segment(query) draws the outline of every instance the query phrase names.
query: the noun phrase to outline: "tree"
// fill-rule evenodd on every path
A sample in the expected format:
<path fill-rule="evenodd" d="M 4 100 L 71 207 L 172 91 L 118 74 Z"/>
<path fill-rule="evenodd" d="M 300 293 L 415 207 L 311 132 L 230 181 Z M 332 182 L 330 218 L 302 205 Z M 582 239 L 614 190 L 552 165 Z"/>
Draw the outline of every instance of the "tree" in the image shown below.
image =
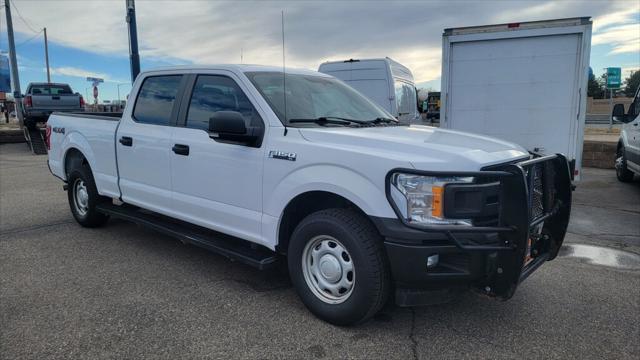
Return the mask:
<path fill-rule="evenodd" d="M 593 97 L 595 99 L 600 99 L 604 97 L 602 85 L 598 82 L 592 72 L 589 73 L 588 86 L 588 95 L 589 97 Z"/>
<path fill-rule="evenodd" d="M 640 70 L 639 70 L 632 72 L 630 76 L 624 80 L 625 85 L 624 92 L 627 97 L 632 97 L 635 95 L 635 91 L 637 90 L 640 85 Z"/>

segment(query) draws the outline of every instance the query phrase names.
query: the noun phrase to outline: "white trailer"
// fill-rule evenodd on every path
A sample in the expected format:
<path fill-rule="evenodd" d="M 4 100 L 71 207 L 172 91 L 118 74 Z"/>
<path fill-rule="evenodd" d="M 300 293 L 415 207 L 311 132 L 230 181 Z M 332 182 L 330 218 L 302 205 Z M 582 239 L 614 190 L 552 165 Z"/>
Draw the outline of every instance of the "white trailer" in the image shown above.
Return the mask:
<path fill-rule="evenodd" d="M 588 17 L 445 29 L 443 35 L 442 68 L 441 88 L 442 92 L 441 127 L 484 134 L 518 143 L 530 151 L 545 154 L 562 153 L 571 161 L 573 175 L 577 181 L 580 176 L 585 118 L 592 22 Z"/>

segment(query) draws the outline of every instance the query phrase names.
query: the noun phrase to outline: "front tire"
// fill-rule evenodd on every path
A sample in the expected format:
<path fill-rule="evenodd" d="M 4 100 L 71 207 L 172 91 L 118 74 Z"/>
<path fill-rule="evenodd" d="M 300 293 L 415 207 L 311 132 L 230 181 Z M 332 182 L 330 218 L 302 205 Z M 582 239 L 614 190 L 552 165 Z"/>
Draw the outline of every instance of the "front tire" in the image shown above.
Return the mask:
<path fill-rule="evenodd" d="M 88 165 L 81 165 L 69 173 L 68 178 L 68 199 L 72 214 L 77 222 L 84 227 L 97 227 L 102 225 L 108 220 L 108 216 L 102 213 L 98 212 L 95 208 L 97 204 L 109 200 L 99 195 L 90 169 Z"/>
<path fill-rule="evenodd" d="M 627 164 L 626 160 L 625 149 L 623 145 L 618 147 L 615 161 L 616 175 L 619 181 L 624 182 L 631 182 L 634 177 L 634 173 L 627 168 Z"/>
<path fill-rule="evenodd" d="M 390 278 L 387 260 L 384 254 L 381 236 L 369 221 L 356 211 L 345 209 L 328 209 L 313 213 L 301 221 L 293 232 L 288 249 L 288 264 L 292 282 L 305 306 L 319 318 L 336 325 L 351 325 L 363 322 L 377 313 L 385 303 L 389 292 Z"/>

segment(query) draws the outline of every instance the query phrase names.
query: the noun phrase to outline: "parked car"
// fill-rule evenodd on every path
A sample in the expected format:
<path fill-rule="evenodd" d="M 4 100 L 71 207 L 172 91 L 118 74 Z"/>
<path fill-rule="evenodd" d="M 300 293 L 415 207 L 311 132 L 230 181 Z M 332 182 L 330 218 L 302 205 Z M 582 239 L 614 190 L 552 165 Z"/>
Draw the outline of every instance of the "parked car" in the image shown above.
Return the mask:
<path fill-rule="evenodd" d="M 68 84 L 58 83 L 30 83 L 27 88 L 23 101 L 24 117 L 24 125 L 29 128 L 34 128 L 38 122 L 46 122 L 49 116 L 53 112 L 74 112 L 83 111 L 84 107 L 84 100 L 80 94 L 74 93 Z"/>
<path fill-rule="evenodd" d="M 616 173 L 617 177 L 620 181 L 627 182 L 632 181 L 635 173 L 640 175 L 640 86 L 636 91 L 633 102 L 630 105 L 627 114 L 624 113 L 624 104 L 616 104 L 613 109 L 613 119 L 623 123 L 618 142 L 615 163 Z"/>
<path fill-rule="evenodd" d="M 287 69 L 286 82 L 281 68 L 246 65 L 224 65 L 204 67 L 179 67 L 140 73 L 121 117 L 84 114 L 52 113 L 47 126 L 48 164 L 53 175 L 65 182 L 72 215 L 81 226 L 94 227 L 104 224 L 110 216 L 136 222 L 258 268 L 270 267 L 285 255 L 291 279 L 303 303 L 318 317 L 335 324 L 354 324 L 372 317 L 392 294 L 399 305 L 415 305 L 441 301 L 460 290 L 475 289 L 498 299 L 511 299 L 518 285 L 543 263 L 556 257 L 564 238 L 571 207 L 570 167 L 562 154 L 536 158 L 518 145 L 478 135 L 399 123 L 393 116 L 338 79 L 312 71 Z"/>
<path fill-rule="evenodd" d="M 343 81 L 373 101 L 402 122 L 410 123 L 420 118 L 417 106 L 417 94 L 412 73 L 408 68 L 387 57 L 378 59 L 353 59 L 342 61 L 326 62 L 320 65 L 319 72 L 331 75 Z"/>

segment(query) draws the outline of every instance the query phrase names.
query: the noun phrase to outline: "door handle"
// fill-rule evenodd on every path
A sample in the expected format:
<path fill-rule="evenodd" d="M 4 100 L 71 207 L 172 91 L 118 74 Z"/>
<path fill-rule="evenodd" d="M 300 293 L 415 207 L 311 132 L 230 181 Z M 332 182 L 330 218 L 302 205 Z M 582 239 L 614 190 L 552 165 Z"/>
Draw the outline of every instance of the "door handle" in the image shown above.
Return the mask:
<path fill-rule="evenodd" d="M 120 138 L 119 141 L 123 146 L 132 146 L 132 142 L 133 142 L 132 138 L 127 136 L 124 136 Z"/>
<path fill-rule="evenodd" d="M 189 156 L 189 146 L 187 145 L 179 144 L 175 144 L 172 148 L 173 152 L 179 155 Z"/>

